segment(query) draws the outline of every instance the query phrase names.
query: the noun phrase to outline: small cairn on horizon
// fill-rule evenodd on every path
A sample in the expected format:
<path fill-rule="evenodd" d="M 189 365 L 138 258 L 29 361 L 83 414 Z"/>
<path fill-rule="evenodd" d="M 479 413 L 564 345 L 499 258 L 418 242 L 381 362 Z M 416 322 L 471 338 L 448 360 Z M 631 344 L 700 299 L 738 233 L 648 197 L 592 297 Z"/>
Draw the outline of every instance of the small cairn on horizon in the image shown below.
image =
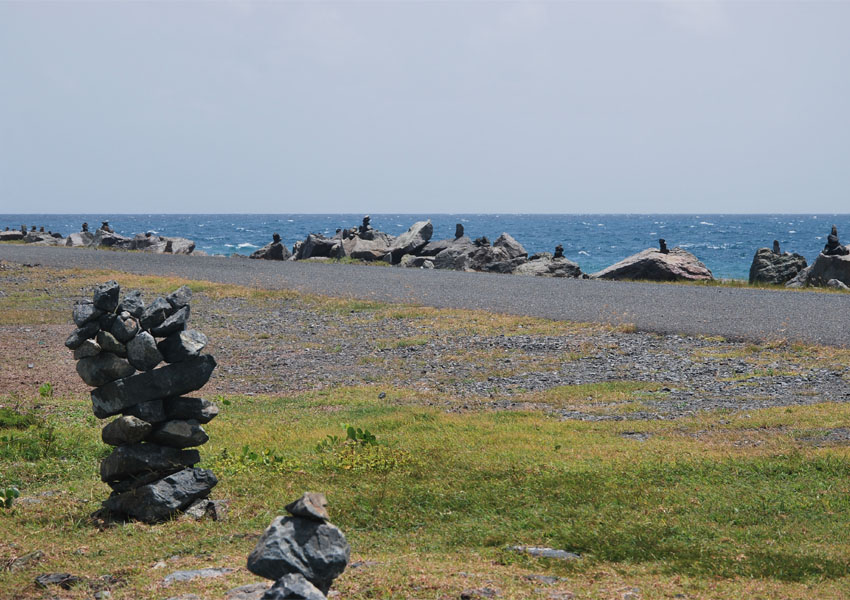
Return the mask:
<path fill-rule="evenodd" d="M 193 467 L 201 460 L 197 449 L 190 449 L 205 443 L 210 439 L 201 426 L 218 415 L 218 408 L 207 400 L 183 396 L 206 385 L 216 365 L 213 355 L 200 353 L 208 342 L 204 333 L 186 328 L 190 313 L 191 290 L 184 286 L 146 306 L 139 291 L 131 291 L 120 299 L 120 285 L 113 280 L 95 286 L 93 300 L 78 301 L 73 310 L 73 319 L 77 327 L 64 344 L 74 352 L 77 373 L 90 387 L 94 415 L 101 419 L 118 416 L 102 429 L 102 440 L 115 448 L 100 464 L 100 478 L 114 490 L 103 504 L 107 518 L 131 518 L 148 523 L 164 522 L 179 511 L 207 512 L 213 502 L 206 499 L 218 480 L 211 471 Z"/>

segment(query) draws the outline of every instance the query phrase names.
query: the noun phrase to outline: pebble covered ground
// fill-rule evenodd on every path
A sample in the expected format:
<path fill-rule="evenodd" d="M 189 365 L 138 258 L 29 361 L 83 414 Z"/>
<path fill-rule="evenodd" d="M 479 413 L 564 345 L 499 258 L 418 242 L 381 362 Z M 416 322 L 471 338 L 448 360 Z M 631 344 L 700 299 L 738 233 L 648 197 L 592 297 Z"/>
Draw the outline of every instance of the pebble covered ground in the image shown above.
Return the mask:
<path fill-rule="evenodd" d="M 776 342 L 761 345 L 710 338 L 635 332 L 627 328 L 491 316 L 482 313 L 401 307 L 396 309 L 373 303 L 340 302 L 324 305 L 297 295 L 245 297 L 225 296 L 196 292 L 191 325 L 206 332 L 220 365 L 204 393 L 280 396 L 343 386 L 374 386 L 376 390 L 395 388 L 410 392 L 407 401 L 446 407 L 446 411 L 540 409 L 560 419 L 667 419 L 686 416 L 705 410 L 745 411 L 774 406 L 850 401 L 850 363 L 847 350 Z M 76 376 L 73 359 L 62 343 L 72 328 L 69 308 L 75 300 L 90 297 L 90 289 L 74 285 L 74 276 L 62 271 L 0 262 L 0 327 L 0 390 L 25 396 L 47 381 L 60 393 L 85 394 L 88 389 Z M 154 293 L 145 292 L 146 301 L 154 300 Z"/>

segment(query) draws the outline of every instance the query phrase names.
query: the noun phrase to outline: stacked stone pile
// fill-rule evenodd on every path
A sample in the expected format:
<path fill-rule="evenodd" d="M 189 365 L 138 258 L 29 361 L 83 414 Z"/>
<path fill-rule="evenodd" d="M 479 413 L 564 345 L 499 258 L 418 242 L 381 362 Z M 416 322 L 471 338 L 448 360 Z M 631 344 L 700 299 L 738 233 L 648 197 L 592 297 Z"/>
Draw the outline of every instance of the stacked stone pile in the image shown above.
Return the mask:
<path fill-rule="evenodd" d="M 208 437 L 202 426 L 218 414 L 218 408 L 207 400 L 184 396 L 203 387 L 217 364 L 213 356 L 200 354 L 208 342 L 205 334 L 187 328 L 190 311 L 191 290 L 186 285 L 146 306 L 139 291 L 131 291 L 121 298 L 118 282 L 110 281 L 96 286 L 92 301 L 83 301 L 74 305 L 73 318 L 78 328 L 66 339 L 66 346 L 73 351 L 78 374 L 90 387 L 94 414 L 101 419 L 116 416 L 102 431 L 103 442 L 116 447 L 100 466 L 101 479 L 114 490 L 103 505 L 113 516 L 133 518 L 151 523 L 164 520 L 206 498 L 218 481 L 211 471 L 193 467 L 201 460 L 197 449 L 191 449 L 206 443 Z"/>
<path fill-rule="evenodd" d="M 248 558 L 247 567 L 253 573 L 276 582 L 262 595 L 263 600 L 299 599 L 304 600 L 325 600 L 332 583 L 345 569 L 350 555 L 350 547 L 340 529 L 328 522 L 327 503 L 324 494 L 307 492 L 299 499 L 285 507 L 291 516 L 275 518 L 263 534 Z"/>

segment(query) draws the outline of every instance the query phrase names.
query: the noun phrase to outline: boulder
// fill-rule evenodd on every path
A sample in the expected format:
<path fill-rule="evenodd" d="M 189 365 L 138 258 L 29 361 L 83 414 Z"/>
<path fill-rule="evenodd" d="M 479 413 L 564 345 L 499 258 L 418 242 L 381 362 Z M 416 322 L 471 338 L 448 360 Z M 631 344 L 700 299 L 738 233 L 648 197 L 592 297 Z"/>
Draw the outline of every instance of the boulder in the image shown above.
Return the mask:
<path fill-rule="evenodd" d="M 149 332 L 158 337 L 165 337 L 185 329 L 190 315 L 190 306 L 186 305 L 175 312 L 159 325 L 151 328 Z"/>
<path fill-rule="evenodd" d="M 426 257 L 436 257 L 441 252 L 451 247 L 456 242 L 458 238 L 453 239 L 446 239 L 430 241 L 422 248 L 417 252 L 417 256 Z"/>
<path fill-rule="evenodd" d="M 198 355 L 208 343 L 207 337 L 199 331 L 195 330 L 183 330 L 170 335 L 160 342 L 157 347 L 167 363 L 174 363 L 186 360 Z"/>
<path fill-rule="evenodd" d="M 82 232 L 72 233 L 65 239 L 65 247 L 88 247 L 94 244 L 94 235 L 87 231 Z"/>
<path fill-rule="evenodd" d="M 830 280 L 834 279 L 846 285 L 850 284 L 850 254 L 835 254 L 827 255 L 820 253 L 813 264 L 799 272 L 795 278 L 786 283 L 786 287 L 825 286 Z"/>
<path fill-rule="evenodd" d="M 275 233 L 272 242 L 252 253 L 249 258 L 253 259 L 274 260 L 282 261 L 287 260 L 292 256 L 288 249 L 281 241 L 279 234 Z"/>
<path fill-rule="evenodd" d="M 102 441 L 106 444 L 114 446 L 118 446 L 138 443 L 142 441 L 150 434 L 153 429 L 152 424 L 133 416 L 121 416 L 109 423 L 103 428 L 101 433 Z"/>
<path fill-rule="evenodd" d="M 135 250 L 160 252 L 164 251 L 165 243 L 160 237 L 149 232 L 145 233 L 136 234 L 133 238 L 133 248 Z M 158 249 L 159 246 L 162 250 Z"/>
<path fill-rule="evenodd" d="M 97 247 L 105 247 L 117 249 L 128 250 L 134 249 L 134 239 L 122 236 L 111 231 L 107 231 L 103 229 L 97 229 L 90 245 Z"/>
<path fill-rule="evenodd" d="M 127 357 L 131 365 L 141 371 L 149 371 L 155 368 L 164 359 L 157 348 L 157 342 L 152 335 L 146 331 L 142 331 L 130 340 L 127 344 Z"/>
<path fill-rule="evenodd" d="M 24 235 L 21 231 L 17 230 L 6 231 L 0 232 L 0 242 L 9 241 L 20 241 L 24 239 Z"/>
<path fill-rule="evenodd" d="M 207 423 L 217 416 L 219 412 L 218 406 L 211 402 L 201 398 L 185 397 L 168 398 L 163 402 L 165 418 L 172 420 L 194 420 L 201 424 Z"/>
<path fill-rule="evenodd" d="M 850 290 L 850 287 L 842 282 L 836 279 L 831 279 L 827 282 L 826 287 L 833 289 L 844 291 Z"/>
<path fill-rule="evenodd" d="M 649 248 L 591 275 L 592 278 L 601 279 L 624 280 L 675 281 L 689 280 L 694 281 L 702 281 L 713 280 L 712 272 L 692 254 L 678 247 L 674 247 L 666 254 L 655 248 Z"/>
<path fill-rule="evenodd" d="M 342 531 L 332 524 L 298 517 L 276 517 L 264 532 L 248 558 L 247 567 L 252 573 L 273 580 L 278 580 L 288 574 L 301 574 L 324 594 L 328 592 L 333 580 L 342 573 L 349 560 L 350 548 Z"/>
<path fill-rule="evenodd" d="M 102 352 L 96 355 L 78 360 L 76 367 L 77 373 L 86 384 L 93 387 L 101 386 L 107 383 L 126 377 L 130 376 L 135 372 L 135 368 L 126 361 L 109 352 Z"/>
<path fill-rule="evenodd" d="M 98 285 L 94 288 L 93 303 L 94 307 L 106 313 L 112 313 L 117 307 L 119 302 L 120 286 L 116 281 L 112 280 Z"/>
<path fill-rule="evenodd" d="M 215 359 L 210 355 L 202 355 L 177 363 L 169 364 L 157 369 L 140 373 L 111 382 L 95 389 L 91 393 L 94 413 L 100 419 L 119 413 L 130 407 L 147 401 L 182 395 L 201 388 L 209 379 L 216 365 Z"/>
<path fill-rule="evenodd" d="M 196 245 L 194 241 L 186 238 L 178 237 L 165 237 L 161 239 L 165 240 L 165 247 L 164 252 L 179 255 L 189 255 L 193 253 Z"/>
<path fill-rule="evenodd" d="M 169 420 L 157 426 L 151 434 L 148 441 L 165 446 L 176 448 L 187 448 L 202 445 L 208 441 L 209 437 L 204 430 L 196 420 Z"/>
<path fill-rule="evenodd" d="M 798 275 L 807 265 L 806 259 L 801 255 L 794 253 L 777 254 L 767 247 L 758 249 L 753 259 L 749 274 L 749 284 L 764 283 L 778 285 L 784 284 Z"/>
<path fill-rule="evenodd" d="M 446 269 L 463 271 L 467 269 L 471 255 L 477 248 L 471 239 L 463 235 L 462 237 L 452 240 L 448 247 L 440 251 L 434 257 L 433 263 L 436 269 Z"/>
<path fill-rule="evenodd" d="M 154 523 L 166 520 L 180 510 L 188 506 L 197 499 L 206 497 L 218 481 L 216 477 L 211 471 L 197 468 L 186 468 L 147 485 L 143 485 L 125 493 L 112 496 L 103 503 L 105 508 L 114 513 L 126 515 L 147 523 Z"/>
<path fill-rule="evenodd" d="M 173 471 L 192 466 L 201 460 L 197 450 L 184 450 L 145 443 L 117 446 L 110 455 L 101 462 L 100 469 L 101 480 L 106 483 L 128 479 L 136 475 L 144 473 Z"/>
<path fill-rule="evenodd" d="M 398 265 L 399 267 L 433 269 L 434 267 L 433 261 L 434 257 L 424 256 L 404 255 Z"/>
<path fill-rule="evenodd" d="M 299 573 L 289 573 L 276 581 L 272 587 L 265 591 L 260 600 L 326 600 L 326 596 L 315 586 Z"/>
<path fill-rule="evenodd" d="M 562 256 L 556 258 L 548 253 L 541 253 L 532 256 L 527 262 L 516 267 L 513 273 L 519 275 L 523 275 L 553 277 L 566 277 L 577 278 L 582 276 L 581 270 L 578 264 Z"/>
<path fill-rule="evenodd" d="M 368 240 L 355 236 L 343 241 L 341 247 L 342 256 L 357 260 L 372 262 L 381 260 L 389 251 L 389 245 L 382 240 L 378 239 Z"/>
<path fill-rule="evenodd" d="M 83 344 L 84 341 L 94 337 L 100 329 L 99 322 L 90 322 L 77 329 L 69 335 L 65 342 L 65 344 L 69 349 L 74 350 Z"/>
<path fill-rule="evenodd" d="M 393 264 L 399 263 L 403 255 L 410 254 L 417 254 L 429 241 L 433 233 L 433 226 L 430 220 L 415 223 L 404 233 L 397 237 L 390 245 L 388 249 Z"/>
<path fill-rule="evenodd" d="M 526 258 L 528 254 L 524 247 L 508 233 L 503 233 L 493 242 L 493 249 L 498 255 L 504 257 L 505 260 L 512 260 L 518 258 Z"/>
<path fill-rule="evenodd" d="M 298 248 L 298 252 L 295 257 L 299 260 L 313 258 L 339 258 L 341 247 L 341 241 L 327 238 L 320 234 L 309 234 Z"/>

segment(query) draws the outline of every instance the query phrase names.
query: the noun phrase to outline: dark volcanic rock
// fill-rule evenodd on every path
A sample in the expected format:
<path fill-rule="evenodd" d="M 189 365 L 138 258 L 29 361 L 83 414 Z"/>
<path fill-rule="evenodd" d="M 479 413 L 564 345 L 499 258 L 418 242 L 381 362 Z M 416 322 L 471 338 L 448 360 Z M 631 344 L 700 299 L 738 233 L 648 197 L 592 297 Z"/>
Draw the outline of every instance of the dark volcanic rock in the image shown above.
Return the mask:
<path fill-rule="evenodd" d="M 199 354 L 207 344 L 207 337 L 202 333 L 196 330 L 185 330 L 170 335 L 165 339 L 160 342 L 157 346 L 166 362 L 173 363 L 184 361 Z"/>
<path fill-rule="evenodd" d="M 132 290 L 125 295 L 117 310 L 118 313 L 127 312 L 132 316 L 138 318 L 144 313 L 145 305 L 142 296 L 141 291 L 137 290 Z"/>
<path fill-rule="evenodd" d="M 850 255 L 827 255 L 820 253 L 814 263 L 802 271 L 785 285 L 789 287 L 824 286 L 831 280 L 835 279 L 847 285 L 850 284 Z"/>
<path fill-rule="evenodd" d="M 202 424 L 207 423 L 217 416 L 219 412 L 218 406 L 211 402 L 201 398 L 185 397 L 175 397 L 163 401 L 166 418 L 170 420 L 194 420 Z"/>
<path fill-rule="evenodd" d="M 755 255 L 749 273 L 749 284 L 762 283 L 781 285 L 797 276 L 807 265 L 806 259 L 802 255 L 789 253 L 781 254 L 774 253 L 770 248 L 759 248 Z"/>
<path fill-rule="evenodd" d="M 200 461 L 200 457 L 197 450 L 184 450 L 145 443 L 118 446 L 113 451 L 100 465 L 101 480 L 106 483 L 123 480 L 144 473 L 166 471 L 189 467 Z"/>
<path fill-rule="evenodd" d="M 101 346 L 94 340 L 88 339 L 83 341 L 83 343 L 74 350 L 73 356 L 75 360 L 79 360 L 85 358 L 94 356 L 101 352 Z"/>
<path fill-rule="evenodd" d="M 165 337 L 177 332 L 185 329 L 190 315 L 190 307 L 186 305 L 167 318 L 162 324 L 151 328 L 151 333 L 158 337 Z"/>
<path fill-rule="evenodd" d="M 91 395 L 95 414 L 99 419 L 116 414 L 133 405 L 152 400 L 182 395 L 200 388 L 208 381 L 216 364 L 215 359 L 210 355 L 203 355 L 181 362 L 167 365 L 155 370 L 141 373 L 109 383 L 92 391 Z"/>
<path fill-rule="evenodd" d="M 280 261 L 287 260 L 292 256 L 289 250 L 281 241 L 279 234 L 275 233 L 272 242 L 257 250 L 248 257 L 252 259 L 277 260 Z"/>
<path fill-rule="evenodd" d="M 166 299 L 174 309 L 180 309 L 189 305 L 192 297 L 192 291 L 187 285 L 183 285 L 166 296 Z"/>
<path fill-rule="evenodd" d="M 168 519 L 176 512 L 190 505 L 193 501 L 207 496 L 217 483 L 217 478 L 211 471 L 197 468 L 187 468 L 170 475 L 156 482 L 138 487 L 131 491 L 110 497 L 103 504 L 109 510 L 115 513 L 127 515 L 147 523 L 154 523 Z"/>
<path fill-rule="evenodd" d="M 143 402 L 127 408 L 121 412 L 126 416 L 133 416 L 150 423 L 158 423 L 168 419 L 163 399 L 150 400 L 152 401 Z"/>
<path fill-rule="evenodd" d="M 401 259 L 401 257 L 407 254 L 415 254 L 428 243 L 433 233 L 433 225 L 429 220 L 415 223 L 404 233 L 397 237 L 393 241 L 388 250 L 391 255 L 393 264 L 397 264 Z"/>
<path fill-rule="evenodd" d="M 89 301 L 84 301 L 79 303 L 75 304 L 73 311 L 73 320 L 78 327 L 82 327 L 87 323 L 97 320 L 104 312 L 94 306 L 93 302 Z"/>
<path fill-rule="evenodd" d="M 261 596 L 261 600 L 326 600 L 326 596 L 315 586 L 299 573 L 290 573 L 280 578 Z"/>
<path fill-rule="evenodd" d="M 348 563 L 350 548 L 342 532 L 335 525 L 297 517 L 276 517 L 264 532 L 254 549 L 249 556 L 247 566 L 251 572 L 266 578 L 276 580 L 290 573 L 299 573 L 324 593 L 328 591 L 333 580 L 342 573 Z"/>
<path fill-rule="evenodd" d="M 841 245 L 838 236 L 837 228 L 834 224 L 828 237 L 827 242 L 822 252 L 823 255 L 828 256 L 845 256 L 850 254 L 850 249 Z"/>
<path fill-rule="evenodd" d="M 149 330 L 162 324 L 172 313 L 174 309 L 170 303 L 164 298 L 159 297 L 152 304 L 146 307 L 140 318 L 140 325 L 144 330 Z"/>
<path fill-rule="evenodd" d="M 654 248 L 649 248 L 591 275 L 593 279 L 667 281 L 688 280 L 698 281 L 703 280 L 713 280 L 712 272 L 692 254 L 680 248 L 674 247 L 665 254 Z"/>
<path fill-rule="evenodd" d="M 104 427 L 101 433 L 102 441 L 109 445 L 116 446 L 139 443 L 145 439 L 154 428 L 151 424 L 136 417 L 130 416 L 121 416 L 108 424 Z"/>
<path fill-rule="evenodd" d="M 150 436 L 148 441 L 165 446 L 177 448 L 185 448 L 199 446 L 207 442 L 209 437 L 200 425 L 198 421 L 194 420 L 169 420 L 157 426 Z"/>
<path fill-rule="evenodd" d="M 107 352 L 102 352 L 94 356 L 81 359 L 77 362 L 76 369 L 78 374 L 87 385 L 94 387 L 101 386 L 108 383 L 122 378 L 131 376 L 135 372 L 135 368 L 126 361 L 111 353 Z"/>
<path fill-rule="evenodd" d="M 90 322 L 76 330 L 66 339 L 65 344 L 69 349 L 74 350 L 83 344 L 85 340 L 95 337 L 100 328 L 98 322 Z"/>
<path fill-rule="evenodd" d="M 157 342 L 152 335 L 146 331 L 142 331 L 127 343 L 127 354 L 129 362 L 135 367 L 141 371 L 149 371 L 158 365 L 164 359 L 157 348 Z"/>
<path fill-rule="evenodd" d="M 110 333 L 120 342 L 125 343 L 129 342 L 139 331 L 139 322 L 127 311 L 123 311 L 121 314 L 117 315 L 109 329 Z"/>
<path fill-rule="evenodd" d="M 126 345 L 118 341 L 111 333 L 102 330 L 97 333 L 96 339 L 97 343 L 103 351 L 112 353 L 125 359 L 127 355 L 127 350 Z"/>
<path fill-rule="evenodd" d="M 96 286 L 94 292 L 93 303 L 96 308 L 104 312 L 112 312 L 117 308 L 119 300 L 120 286 L 116 281 L 112 280 Z"/>

